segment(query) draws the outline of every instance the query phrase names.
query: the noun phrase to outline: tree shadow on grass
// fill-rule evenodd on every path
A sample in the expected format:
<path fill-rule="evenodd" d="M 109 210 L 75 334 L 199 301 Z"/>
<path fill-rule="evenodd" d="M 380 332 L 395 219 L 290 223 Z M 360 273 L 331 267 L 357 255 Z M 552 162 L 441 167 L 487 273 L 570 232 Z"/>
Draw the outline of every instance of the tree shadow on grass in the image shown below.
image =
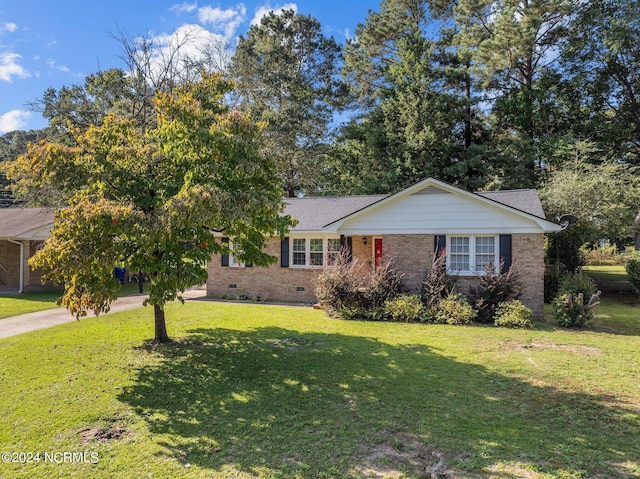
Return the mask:
<path fill-rule="evenodd" d="M 368 338 L 331 334 L 307 333 L 273 327 L 244 331 L 224 329 L 197 329 L 181 341 L 154 349 L 150 344 L 143 347 L 160 356 L 156 365 L 139 368 L 137 382 L 118 397 L 148 421 L 150 432 L 160 435 L 167 457 L 217 472 L 229 467 L 250 475 L 280 478 L 373 477 L 402 472 L 408 477 L 428 477 L 433 473 L 459 477 L 520 477 L 521 468 L 567 477 L 633 477 L 640 449 L 640 425 L 636 411 L 628 410 L 608 397 L 568 393 L 545 387 L 537 387 L 472 364 L 460 363 L 422 345 L 399 347 Z"/>

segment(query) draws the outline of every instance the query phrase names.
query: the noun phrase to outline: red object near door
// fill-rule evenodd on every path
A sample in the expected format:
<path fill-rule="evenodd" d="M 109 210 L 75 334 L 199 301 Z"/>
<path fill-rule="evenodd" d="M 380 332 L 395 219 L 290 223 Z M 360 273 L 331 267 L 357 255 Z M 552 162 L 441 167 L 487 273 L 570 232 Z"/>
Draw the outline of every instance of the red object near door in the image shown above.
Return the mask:
<path fill-rule="evenodd" d="M 381 265 L 382 264 L 383 256 L 383 251 L 382 238 L 375 238 L 374 241 L 374 256 L 375 266 L 377 267 Z"/>

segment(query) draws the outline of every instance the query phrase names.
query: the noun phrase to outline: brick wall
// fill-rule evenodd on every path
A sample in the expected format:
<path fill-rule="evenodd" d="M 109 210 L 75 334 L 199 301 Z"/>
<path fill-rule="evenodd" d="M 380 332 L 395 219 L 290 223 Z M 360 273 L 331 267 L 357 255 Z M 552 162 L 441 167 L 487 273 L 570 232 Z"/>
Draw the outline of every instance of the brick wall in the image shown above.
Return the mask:
<path fill-rule="evenodd" d="M 315 280 L 322 270 L 314 268 L 305 269 L 289 268 L 281 268 L 280 263 L 280 242 L 279 238 L 270 239 L 264 251 L 278 258 L 277 263 L 267 267 L 236 268 L 238 267 L 221 266 L 221 257 L 216 255 L 208 265 L 207 296 L 217 298 L 228 297 L 232 299 L 236 299 L 243 295 L 250 299 L 254 299 L 258 296 L 266 301 L 311 303 L 315 301 Z"/>
<path fill-rule="evenodd" d="M 0 267 L 0 285 L 18 287 L 20 283 L 20 246 L 16 244 L 5 241 L 0 239 L 0 262 L 7 270 L 6 272 Z M 26 291 L 31 287 L 39 288 L 41 284 L 42 270 L 40 269 L 33 271 L 27 261 L 24 262 L 23 279 Z M 35 253 L 42 243 L 38 241 L 23 241 L 25 258 L 31 258 Z M 47 285 L 52 286 L 49 282 Z"/>
<path fill-rule="evenodd" d="M 383 239 L 383 248 L 385 259 L 391 261 L 392 266 L 398 271 L 404 273 L 403 282 L 406 289 L 415 293 L 419 293 L 425 273 L 431 265 L 434 251 L 434 235 L 385 235 Z M 512 260 L 516 262 L 522 285 L 522 302 L 532 309 L 535 319 L 542 319 L 543 313 L 544 283 L 543 234 L 512 234 Z M 477 285 L 477 278 L 467 277 L 456 277 L 458 290 L 465 294 L 470 294 L 471 290 Z"/>
<path fill-rule="evenodd" d="M 207 296 L 219 298 L 225 296 L 234 298 L 243 295 L 253 300 L 257 296 L 269 301 L 301 302 L 308 303 L 315 302 L 315 282 L 322 269 L 318 268 L 280 268 L 280 239 L 271 239 L 268 244 L 266 251 L 279 259 L 277 263 L 265 268 L 256 267 L 244 268 L 222 267 L 220 256 L 215 257 L 208 267 Z M 419 293 L 426 270 L 431 266 L 434 249 L 434 235 L 384 235 L 383 240 L 383 258 L 390 261 L 395 270 L 403 273 L 403 285 L 409 291 Z M 523 289 L 522 301 L 533 310 L 536 318 L 541 318 L 543 310 L 544 265 L 543 256 L 543 234 L 513 234 L 512 239 L 512 259 L 517 262 L 521 277 Z M 371 265 L 372 259 L 373 237 L 368 236 L 366 246 L 360 235 L 352 238 L 353 255 L 363 267 Z M 477 282 L 477 278 L 458 278 L 458 289 L 468 295 L 471 289 Z"/>

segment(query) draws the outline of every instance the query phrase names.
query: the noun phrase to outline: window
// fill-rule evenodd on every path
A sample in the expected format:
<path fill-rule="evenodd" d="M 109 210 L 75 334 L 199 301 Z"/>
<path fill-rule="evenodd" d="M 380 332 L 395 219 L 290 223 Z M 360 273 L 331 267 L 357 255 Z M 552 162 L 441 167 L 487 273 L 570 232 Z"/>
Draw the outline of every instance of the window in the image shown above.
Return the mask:
<path fill-rule="evenodd" d="M 327 264 L 332 265 L 336 264 L 340 254 L 341 250 L 341 240 L 332 238 L 327 240 Z"/>
<path fill-rule="evenodd" d="M 291 267 L 314 267 L 334 264 L 340 252 L 340 239 L 336 238 L 324 239 L 326 238 L 293 238 L 291 245 Z"/>
<path fill-rule="evenodd" d="M 239 260 L 237 256 L 235 255 L 231 255 L 230 253 L 229 258 L 229 266 L 232 267 L 245 267 L 245 263 Z M 242 251 L 239 243 L 230 243 L 230 249 L 238 254 L 240 254 Z"/>
<path fill-rule="evenodd" d="M 475 244 L 475 271 L 478 272 L 485 271 L 486 266 L 490 264 L 496 265 L 496 241 L 495 237 L 477 237 Z"/>
<path fill-rule="evenodd" d="M 293 241 L 293 246 L 292 251 L 293 259 L 292 264 L 295 266 L 304 266 L 307 264 L 306 259 L 306 239 L 295 238 Z"/>
<path fill-rule="evenodd" d="M 469 260 L 470 256 L 469 243 L 470 237 L 451 237 L 450 244 L 450 270 L 455 271 L 469 271 Z"/>
<path fill-rule="evenodd" d="M 323 259 L 324 255 L 323 250 L 323 239 L 310 239 L 310 264 L 316 266 L 323 266 Z"/>
<path fill-rule="evenodd" d="M 497 271 L 499 263 L 497 240 L 497 236 L 447 236 L 447 269 L 449 274 L 469 275 L 472 274 L 483 274 L 485 270 L 486 265 L 493 264 Z"/>

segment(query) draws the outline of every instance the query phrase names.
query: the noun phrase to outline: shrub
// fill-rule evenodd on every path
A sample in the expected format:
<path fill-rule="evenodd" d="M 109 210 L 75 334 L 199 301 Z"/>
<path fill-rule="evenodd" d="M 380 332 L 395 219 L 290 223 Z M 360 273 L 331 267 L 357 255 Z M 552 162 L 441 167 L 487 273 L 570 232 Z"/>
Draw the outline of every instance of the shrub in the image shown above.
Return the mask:
<path fill-rule="evenodd" d="M 598 303 L 600 292 L 596 292 L 596 286 L 594 281 L 584 272 L 578 272 L 564 275 L 560 282 L 559 291 L 559 295 L 553 302 L 553 314 L 554 318 L 559 325 L 563 327 L 583 327 L 589 320 L 593 318 L 593 309 Z"/>
<path fill-rule="evenodd" d="M 350 261 L 346 254 L 339 254 L 334 267 L 325 269 L 317 278 L 315 293 L 323 309 L 331 316 L 337 315 L 345 319 L 356 319 L 383 320 L 387 319 L 384 307 L 386 301 L 395 298 L 401 291 L 401 275 L 395 272 L 388 263 L 365 272 L 358 264 L 356 260 Z"/>
<path fill-rule="evenodd" d="M 457 292 L 453 292 L 439 302 L 434 319 L 436 323 L 445 324 L 470 324 L 475 318 L 477 313 L 472 306 L 464 296 Z"/>
<path fill-rule="evenodd" d="M 624 265 L 627 260 L 627 256 L 619 252 L 616 244 L 612 245 L 608 242 L 601 244 L 596 244 L 591 247 L 584 246 L 579 249 L 585 259 L 587 265 Z"/>
<path fill-rule="evenodd" d="M 385 302 L 384 309 L 387 316 L 394 321 L 401 322 L 415 322 L 423 320 L 425 313 L 425 307 L 420 296 L 412 294 L 403 294 L 393 299 L 390 299 Z"/>
<path fill-rule="evenodd" d="M 422 300 L 427 310 L 428 314 L 434 314 L 440 301 L 454 291 L 455 283 L 448 278 L 446 270 L 446 255 L 443 251 L 442 253 L 433 255 L 432 263 L 430 268 L 426 273 L 422 283 L 421 294 Z"/>
<path fill-rule="evenodd" d="M 477 320 L 483 323 L 491 323 L 494 319 L 495 312 L 499 304 L 510 299 L 517 299 L 521 293 L 521 286 L 519 274 L 516 264 L 514 262 L 506 272 L 495 273 L 494 265 L 490 264 L 486 266 L 484 275 L 480 276 L 479 283 L 475 296 L 475 306 L 478 311 Z M 502 271 L 503 265 L 501 264 L 499 270 Z"/>
<path fill-rule="evenodd" d="M 634 288 L 636 292 L 640 291 L 640 252 L 635 250 L 626 265 L 626 271 L 630 282 Z"/>
<path fill-rule="evenodd" d="M 396 272 L 391 266 L 390 261 L 369 270 L 367 274 L 363 276 L 361 288 L 363 295 L 364 303 L 361 305 L 366 308 L 383 308 L 386 301 L 399 295 L 402 289 L 401 281 L 403 275 Z"/>
<path fill-rule="evenodd" d="M 585 298 L 588 298 L 596 292 L 596 285 L 592 278 L 582 271 L 574 273 L 567 273 L 561 277 L 558 291 L 560 294 L 564 294 L 568 293 L 576 295 L 582 293 Z"/>
<path fill-rule="evenodd" d="M 554 300 L 553 305 L 553 316 L 559 326 L 566 327 L 583 327 L 587 322 L 593 318 L 593 308 L 598 304 L 597 300 L 599 297 L 600 292 L 591 296 L 588 303 L 584 305 L 584 295 L 581 293 L 576 294 L 568 293 L 563 293 Z"/>
<path fill-rule="evenodd" d="M 495 325 L 500 327 L 517 328 L 533 328 L 532 315 L 532 311 L 519 300 L 510 300 L 505 302 L 500 303 L 495 311 L 494 322 Z"/>
<path fill-rule="evenodd" d="M 360 287 L 361 285 L 361 278 L 357 261 L 349 261 L 346 254 L 341 253 L 336 260 L 335 267 L 324 269 L 317 279 L 315 293 L 322 308 L 332 317 L 342 311 L 347 312 L 355 308 L 357 309 L 364 301 L 364 297 Z"/>

